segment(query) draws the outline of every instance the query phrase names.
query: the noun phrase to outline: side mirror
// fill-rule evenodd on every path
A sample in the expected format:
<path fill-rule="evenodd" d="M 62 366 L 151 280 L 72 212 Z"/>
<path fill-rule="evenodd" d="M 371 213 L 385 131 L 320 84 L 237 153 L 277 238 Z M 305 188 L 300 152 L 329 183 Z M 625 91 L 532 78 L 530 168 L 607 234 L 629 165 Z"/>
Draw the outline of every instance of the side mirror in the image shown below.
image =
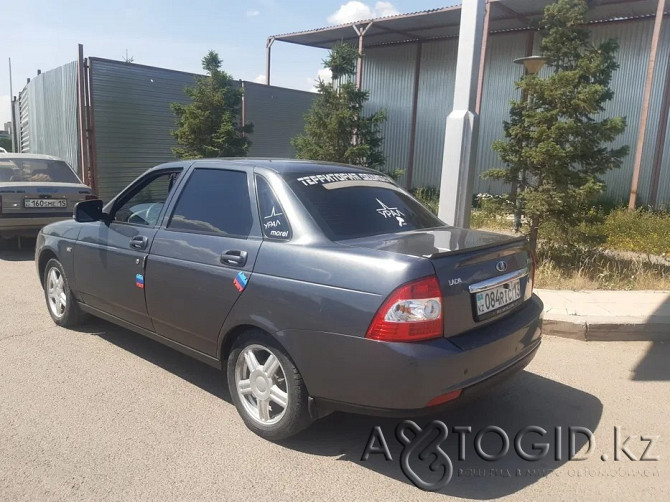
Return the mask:
<path fill-rule="evenodd" d="M 73 215 L 76 222 L 92 222 L 99 221 L 104 219 L 102 210 L 103 206 L 103 202 L 99 198 L 94 200 L 88 200 L 77 203 L 74 208 L 74 213 Z"/>

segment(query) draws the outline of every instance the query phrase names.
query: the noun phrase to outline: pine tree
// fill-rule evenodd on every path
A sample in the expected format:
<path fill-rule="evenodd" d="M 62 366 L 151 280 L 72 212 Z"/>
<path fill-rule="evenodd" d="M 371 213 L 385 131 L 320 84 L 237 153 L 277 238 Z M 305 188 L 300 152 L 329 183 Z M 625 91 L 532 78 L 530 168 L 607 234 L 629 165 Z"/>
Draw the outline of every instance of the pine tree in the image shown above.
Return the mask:
<path fill-rule="evenodd" d="M 556 235 L 564 242 L 576 242 L 585 236 L 579 232 L 580 225 L 595 216 L 591 210 L 594 199 L 605 189 L 601 175 L 612 169 L 619 168 L 628 150 L 627 146 L 614 148 L 609 144 L 627 127 L 624 117 L 602 118 L 606 103 L 614 97 L 610 85 L 613 73 L 619 67 L 616 61 L 617 43 L 613 38 L 594 46 L 584 25 L 588 8 L 586 0 L 559 0 L 546 7 L 540 25 L 542 57 L 547 58 L 550 74 L 544 78 L 529 73 L 515 84 L 523 97 L 511 102 L 510 119 L 504 123 L 505 140 L 498 140 L 492 145 L 508 168 L 489 170 L 484 176 L 503 180 L 517 186 L 517 193 L 510 194 L 512 199 L 517 198 L 521 212 L 528 223 L 529 240 L 535 250 L 540 226 L 547 224 L 553 227 Z"/>
<path fill-rule="evenodd" d="M 382 151 L 382 137 L 380 128 L 387 116 L 383 110 L 367 116 L 363 112 L 363 106 L 370 96 L 367 91 L 358 90 L 355 83 L 356 65 L 359 55 L 355 47 L 342 43 L 334 45 L 323 65 L 331 71 L 332 81 L 327 83 L 320 79 L 317 86 L 319 94 L 305 117 L 304 133 L 292 139 L 298 158 L 346 163 L 380 169 L 385 161 Z"/>
<path fill-rule="evenodd" d="M 240 120 L 243 90 L 236 85 L 232 77 L 221 69 L 222 62 L 217 53 L 211 49 L 202 61 L 203 69 L 207 72 L 207 76 L 197 77 L 195 86 L 185 88 L 185 92 L 192 102 L 188 104 L 173 103 L 171 107 L 177 118 L 178 129 L 172 132 L 180 146 L 172 149 L 174 154 L 180 158 L 225 157 L 246 155 L 251 143 L 246 135 L 253 131 L 252 123 L 242 124 Z"/>

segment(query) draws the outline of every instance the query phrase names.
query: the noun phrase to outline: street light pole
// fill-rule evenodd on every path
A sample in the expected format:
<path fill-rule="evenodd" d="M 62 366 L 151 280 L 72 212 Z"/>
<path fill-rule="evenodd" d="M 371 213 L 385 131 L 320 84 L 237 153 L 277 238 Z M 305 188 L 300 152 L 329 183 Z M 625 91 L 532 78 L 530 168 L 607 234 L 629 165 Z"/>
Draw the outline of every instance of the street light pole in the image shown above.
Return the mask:
<path fill-rule="evenodd" d="M 512 183 L 511 192 L 514 199 L 513 201 L 515 206 L 514 217 L 514 231 L 518 233 L 521 229 L 522 203 L 518 195 L 525 189 L 526 177 L 525 169 L 521 168 L 519 172 L 518 179 Z M 546 58 L 539 56 L 529 56 L 521 58 L 515 59 L 514 63 L 524 65 L 524 75 L 536 75 L 547 62 Z M 525 88 L 522 92 L 522 101 L 526 102 L 530 99 Z"/>
<path fill-rule="evenodd" d="M 12 69 L 11 58 L 10 56 L 9 60 L 9 77 L 10 95 L 11 119 L 12 123 L 10 129 L 12 145 L 12 152 L 18 152 L 16 147 L 17 143 L 15 131 L 17 130 L 15 122 L 15 117 L 13 97 Z"/>

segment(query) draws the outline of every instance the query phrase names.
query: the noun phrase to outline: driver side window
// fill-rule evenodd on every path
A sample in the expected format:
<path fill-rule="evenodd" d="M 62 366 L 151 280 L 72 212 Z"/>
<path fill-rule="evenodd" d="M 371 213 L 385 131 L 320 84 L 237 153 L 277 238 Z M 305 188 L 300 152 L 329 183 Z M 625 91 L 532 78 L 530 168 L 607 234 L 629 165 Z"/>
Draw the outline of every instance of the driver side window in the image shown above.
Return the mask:
<path fill-rule="evenodd" d="M 170 193 L 180 174 L 179 172 L 170 172 L 160 174 L 134 191 L 130 195 L 115 211 L 113 221 L 118 222 L 147 226 L 155 226 L 158 222 L 161 211 Z"/>

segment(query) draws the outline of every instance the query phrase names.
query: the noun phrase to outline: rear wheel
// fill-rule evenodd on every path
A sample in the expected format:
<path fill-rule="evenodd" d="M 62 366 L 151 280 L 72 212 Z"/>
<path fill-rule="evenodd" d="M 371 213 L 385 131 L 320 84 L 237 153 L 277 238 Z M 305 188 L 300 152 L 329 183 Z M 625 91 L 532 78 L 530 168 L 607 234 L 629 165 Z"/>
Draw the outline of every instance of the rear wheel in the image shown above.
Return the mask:
<path fill-rule="evenodd" d="M 299 372 L 282 348 L 271 337 L 260 331 L 252 331 L 243 335 L 236 341 L 227 363 L 227 374 L 230 393 L 238 411 L 248 428 L 260 436 L 273 441 L 284 439 L 295 434 L 309 425 L 310 421 L 307 405 L 307 392 Z"/>
<path fill-rule="evenodd" d="M 43 279 L 45 297 L 49 312 L 55 323 L 64 327 L 70 327 L 78 325 L 82 321 L 83 315 L 71 292 L 68 281 L 61 264 L 58 260 L 52 258 L 47 263 L 44 272 L 44 281 Z"/>

